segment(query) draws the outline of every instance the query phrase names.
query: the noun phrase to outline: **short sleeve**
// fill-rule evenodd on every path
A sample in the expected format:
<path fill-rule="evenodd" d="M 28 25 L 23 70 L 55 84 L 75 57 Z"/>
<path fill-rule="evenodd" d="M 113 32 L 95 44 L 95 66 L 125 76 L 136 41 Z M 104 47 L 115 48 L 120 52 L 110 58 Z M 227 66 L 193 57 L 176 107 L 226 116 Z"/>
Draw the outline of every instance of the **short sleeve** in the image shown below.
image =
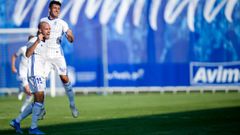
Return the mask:
<path fill-rule="evenodd" d="M 67 32 L 67 31 L 69 28 L 68 24 L 64 21 L 62 19 L 63 32 Z"/>
<path fill-rule="evenodd" d="M 28 48 L 33 45 L 33 44 L 37 39 L 37 37 L 35 37 L 31 38 L 27 43 L 27 46 Z"/>
<path fill-rule="evenodd" d="M 20 47 L 16 53 L 17 58 L 18 57 L 22 54 L 24 50 L 23 49 L 25 48 L 21 47 Z"/>

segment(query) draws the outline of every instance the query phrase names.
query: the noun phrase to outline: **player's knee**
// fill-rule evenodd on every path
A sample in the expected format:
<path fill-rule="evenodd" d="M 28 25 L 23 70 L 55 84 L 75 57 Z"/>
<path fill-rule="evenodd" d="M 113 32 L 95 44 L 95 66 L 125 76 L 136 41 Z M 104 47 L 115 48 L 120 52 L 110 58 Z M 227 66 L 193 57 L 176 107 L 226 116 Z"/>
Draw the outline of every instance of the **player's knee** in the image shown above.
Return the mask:
<path fill-rule="evenodd" d="M 69 79 L 67 75 L 60 75 L 61 80 L 63 83 L 64 84 L 68 83 L 69 81 Z"/>
<path fill-rule="evenodd" d="M 44 92 L 36 92 L 38 93 L 34 93 L 34 102 L 36 102 L 43 103 L 44 101 Z"/>

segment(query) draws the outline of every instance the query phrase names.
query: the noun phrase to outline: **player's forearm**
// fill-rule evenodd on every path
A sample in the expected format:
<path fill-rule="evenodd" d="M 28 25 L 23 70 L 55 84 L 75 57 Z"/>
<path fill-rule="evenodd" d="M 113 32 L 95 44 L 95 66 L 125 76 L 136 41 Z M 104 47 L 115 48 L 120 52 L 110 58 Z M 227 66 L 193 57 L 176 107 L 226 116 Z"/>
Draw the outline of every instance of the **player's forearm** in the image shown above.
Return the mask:
<path fill-rule="evenodd" d="M 11 62 L 11 66 L 12 72 L 15 72 L 16 68 L 15 66 L 16 58 L 17 57 L 15 53 L 13 56 L 12 54 Z"/>
<path fill-rule="evenodd" d="M 33 44 L 33 45 L 28 48 L 27 47 L 26 56 L 28 58 L 33 54 L 35 49 L 40 42 L 40 39 L 37 39 Z"/>
<path fill-rule="evenodd" d="M 74 37 L 72 31 L 70 29 L 66 32 L 66 36 L 69 42 L 72 43 L 73 43 L 74 39 Z"/>
<path fill-rule="evenodd" d="M 74 39 L 73 37 L 67 36 L 68 41 L 71 43 L 73 43 Z"/>
<path fill-rule="evenodd" d="M 11 62 L 12 68 L 14 66 L 15 68 L 16 55 L 14 55 L 16 54 L 12 55 Z"/>

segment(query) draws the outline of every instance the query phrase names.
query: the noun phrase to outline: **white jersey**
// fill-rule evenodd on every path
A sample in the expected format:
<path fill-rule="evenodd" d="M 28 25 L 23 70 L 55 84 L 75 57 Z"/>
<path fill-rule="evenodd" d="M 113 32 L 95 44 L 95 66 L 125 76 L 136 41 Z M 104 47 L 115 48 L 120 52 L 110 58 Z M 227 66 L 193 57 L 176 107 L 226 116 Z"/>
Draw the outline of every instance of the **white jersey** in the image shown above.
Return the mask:
<path fill-rule="evenodd" d="M 27 85 L 28 85 L 27 76 L 28 78 L 28 58 L 26 56 L 27 45 L 20 47 L 18 51 L 17 51 L 15 55 L 18 57 L 20 57 L 20 61 L 18 69 L 18 74 L 17 78 L 20 82 L 20 85 L 23 87 Z"/>
<path fill-rule="evenodd" d="M 20 73 L 21 71 L 27 69 L 28 65 L 28 59 L 25 54 L 26 54 L 27 46 L 26 45 L 21 47 L 20 47 L 18 51 L 16 52 L 16 56 L 19 57 L 20 57 L 19 70 Z M 27 71 L 26 74 L 27 76 Z"/>
<path fill-rule="evenodd" d="M 40 42 L 39 44 L 38 44 L 30 58 L 28 66 L 28 76 L 38 76 L 45 77 L 46 67 L 46 62 L 47 64 L 46 57 L 46 43 L 41 41 Z M 33 44 L 37 39 L 37 37 L 35 37 L 31 39 L 28 44 L 28 47 L 32 46 Z"/>
<path fill-rule="evenodd" d="M 63 20 L 58 18 L 54 19 L 50 19 L 49 17 L 45 17 L 40 20 L 40 22 L 45 22 L 49 23 L 51 29 L 50 38 L 47 40 L 46 41 L 47 47 L 52 48 L 61 48 L 61 39 L 64 34 L 65 33 L 66 33 L 69 28 L 68 24 Z"/>
<path fill-rule="evenodd" d="M 49 23 L 51 30 L 50 34 L 50 38 L 47 40 L 46 41 L 46 49 L 47 47 L 46 54 L 49 67 L 45 68 L 47 69 L 52 68 L 56 69 L 59 75 L 67 75 L 67 68 L 66 63 L 61 45 L 61 41 L 62 37 L 69 29 L 69 27 L 67 23 L 63 20 L 58 18 L 54 19 L 51 20 L 49 17 L 45 17 L 40 20 L 41 22 L 45 22 Z M 48 71 L 50 71 L 49 69 Z M 48 76 L 48 73 L 47 74 Z"/>

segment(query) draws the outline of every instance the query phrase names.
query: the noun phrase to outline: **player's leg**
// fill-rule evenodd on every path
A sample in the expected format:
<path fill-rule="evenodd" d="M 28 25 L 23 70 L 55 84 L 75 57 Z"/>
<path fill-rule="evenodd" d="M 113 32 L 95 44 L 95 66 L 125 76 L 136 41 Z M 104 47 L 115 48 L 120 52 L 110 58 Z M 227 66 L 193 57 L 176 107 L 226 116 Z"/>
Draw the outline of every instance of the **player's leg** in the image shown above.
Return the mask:
<path fill-rule="evenodd" d="M 31 129 L 34 129 L 38 127 L 37 124 L 38 118 L 41 112 L 43 105 L 44 96 L 44 92 L 42 91 L 34 93 L 34 102 L 32 110 L 32 120 Z"/>
<path fill-rule="evenodd" d="M 46 102 L 43 102 L 43 107 L 42 105 L 41 111 L 38 117 L 38 120 L 43 120 L 46 114 L 45 105 L 44 103 Z M 46 92 L 44 96 L 45 98 L 46 97 Z M 44 97 L 43 101 L 45 101 L 45 99 Z"/>
<path fill-rule="evenodd" d="M 67 75 L 67 68 L 65 59 L 62 55 L 62 57 L 57 58 L 52 62 L 55 67 L 56 70 L 57 68 L 57 71 L 63 84 L 64 88 L 70 104 L 70 108 L 72 112 L 72 116 L 75 118 L 79 116 L 79 113 L 76 107 L 75 103 L 74 94 L 73 90 L 72 85 Z"/>
<path fill-rule="evenodd" d="M 26 97 L 21 108 L 20 112 L 22 113 L 27 106 L 32 103 L 32 100 L 33 96 L 28 94 L 32 93 L 31 92 L 31 90 L 28 83 L 27 78 L 22 78 L 21 81 L 21 86 L 24 86 L 24 90 L 26 93 Z M 43 109 L 42 107 L 41 112 L 38 119 L 40 119 L 40 120 L 44 119 L 44 117 L 46 113 L 46 112 L 43 104 Z M 23 115 L 25 115 L 24 112 Z M 28 114 L 28 111 L 27 112 Z"/>
<path fill-rule="evenodd" d="M 60 75 L 60 78 L 63 84 L 63 86 L 68 97 L 70 104 L 70 106 L 75 106 L 74 95 L 72 88 L 71 81 L 70 83 L 69 79 L 67 75 Z"/>
<path fill-rule="evenodd" d="M 38 119 L 40 114 L 43 107 L 44 99 L 44 94 L 46 87 L 46 81 L 44 77 L 40 77 L 34 76 L 29 78 L 29 82 L 31 85 L 33 89 L 32 89 L 34 96 L 34 101 L 32 109 L 32 121 L 31 126 L 29 130 L 29 134 L 44 134 L 43 132 L 38 129 Z"/>
<path fill-rule="evenodd" d="M 32 111 L 31 96 L 27 96 L 27 100 L 25 104 L 22 107 L 21 112 L 17 118 L 12 120 L 10 123 L 10 127 L 11 126 L 17 131 L 15 132 L 21 134 L 23 133 L 22 129 L 21 131 L 20 122 L 32 113 Z M 26 88 L 29 89 L 27 79 L 23 77 L 19 77 L 20 82 L 20 86 L 21 88 L 25 88 L 24 86 L 28 86 Z M 22 89 L 22 92 L 26 91 L 24 90 L 26 89 Z"/>
<path fill-rule="evenodd" d="M 38 118 L 38 120 L 43 120 L 45 118 L 46 112 L 44 105 L 44 104 L 43 102 L 43 106 L 41 110 L 40 114 Z"/>
<path fill-rule="evenodd" d="M 20 113 L 16 119 L 14 119 L 10 122 L 10 126 L 12 126 L 16 131 L 16 133 L 22 134 L 23 133 L 20 126 L 20 122 L 32 113 L 33 104 L 31 102 L 29 105 L 28 103 L 28 107 L 27 105 L 24 110 Z"/>
<path fill-rule="evenodd" d="M 74 94 L 72 88 L 71 82 L 69 80 L 67 75 L 60 75 L 60 77 L 63 83 L 64 88 L 70 104 L 70 107 L 72 114 L 73 117 L 76 118 L 79 116 L 79 112 L 75 105 Z"/>
<path fill-rule="evenodd" d="M 12 126 L 16 131 L 16 133 L 21 134 L 23 134 L 23 130 L 22 132 L 20 125 L 20 122 L 32 113 L 32 110 L 33 104 L 29 104 L 23 111 L 23 112 L 19 114 L 19 116 L 15 119 L 14 119 L 10 122 L 10 126 Z"/>
<path fill-rule="evenodd" d="M 20 112 L 24 112 L 23 111 L 29 104 L 31 104 L 32 100 L 32 96 L 31 95 L 30 96 L 31 92 L 27 79 L 27 78 L 22 78 L 21 82 L 22 81 L 21 85 L 24 87 L 24 92 L 26 93 L 26 97 L 21 108 Z"/>
<path fill-rule="evenodd" d="M 26 107 L 30 104 L 32 103 L 32 96 L 26 95 L 26 97 L 22 105 L 20 112 L 23 112 Z"/>
<path fill-rule="evenodd" d="M 43 77 L 45 78 L 45 82 L 48 78 L 49 74 L 54 67 L 50 64 L 52 63 L 48 63 L 50 62 L 48 61 L 45 62 L 44 71 L 45 71 L 43 75 Z M 38 120 L 43 120 L 46 114 L 46 111 L 44 106 L 44 102 L 43 101 L 43 106 L 41 110 L 41 112 L 38 118 Z"/>
<path fill-rule="evenodd" d="M 38 119 L 42 109 L 43 105 L 44 96 L 44 92 L 43 91 L 39 91 L 39 92 L 34 93 L 34 102 L 32 110 L 32 121 L 31 126 L 29 130 L 29 134 L 45 134 L 45 133 L 39 130 L 38 127 Z"/>
<path fill-rule="evenodd" d="M 24 95 L 24 86 L 23 88 L 20 84 L 19 89 L 18 96 L 18 100 L 22 100 L 22 99 Z"/>

